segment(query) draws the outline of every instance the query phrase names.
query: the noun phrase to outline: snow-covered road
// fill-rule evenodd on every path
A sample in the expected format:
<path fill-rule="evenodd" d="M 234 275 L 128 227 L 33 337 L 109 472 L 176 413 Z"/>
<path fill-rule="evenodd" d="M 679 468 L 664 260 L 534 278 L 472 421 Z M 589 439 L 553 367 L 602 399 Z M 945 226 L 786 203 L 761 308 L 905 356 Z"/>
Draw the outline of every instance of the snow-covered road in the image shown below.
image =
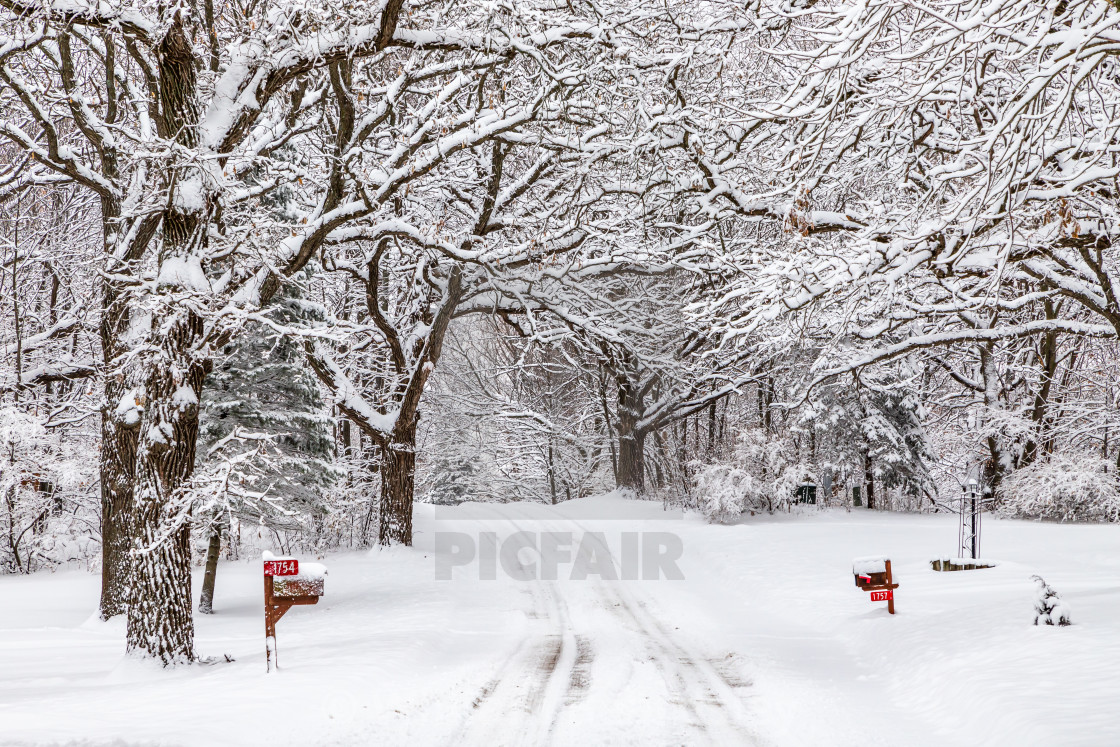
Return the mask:
<path fill-rule="evenodd" d="M 488 676 L 451 741 L 457 744 L 577 744 L 594 734 L 596 740 L 613 743 L 674 744 L 752 744 L 758 741 L 751 727 L 744 694 L 750 683 L 736 668 L 733 654 L 713 661 L 689 645 L 687 636 L 653 609 L 655 585 L 677 583 L 664 578 L 641 580 L 645 569 L 637 556 L 624 560 L 622 533 L 630 533 L 639 557 L 643 533 L 634 530 L 652 510 L 656 522 L 644 534 L 666 535 L 656 504 L 604 506 L 605 520 L 590 506 L 578 507 L 574 514 L 550 508 L 514 505 L 436 509 L 435 532 L 456 533 L 475 546 L 475 557 L 468 562 L 461 558 L 449 584 L 488 581 L 480 556 L 483 532 L 494 535 L 494 584 L 516 583 L 526 624 L 516 646 Z M 584 575 L 579 554 L 582 545 L 612 565 L 608 573 Z M 501 555 L 514 539 L 534 547 L 519 551 L 513 572 L 526 578 L 506 578 Z M 634 581 L 620 581 L 624 566 L 633 561 Z M 547 563 L 545 545 L 557 548 L 554 567 Z"/>
<path fill-rule="evenodd" d="M 747 685 L 734 674 L 723 674 L 714 663 L 688 649 L 650 613 L 647 605 L 614 585 L 540 583 L 531 595 L 529 632 L 478 693 L 454 742 L 467 744 L 546 743 L 575 744 L 589 733 L 603 733 L 606 722 L 621 721 L 631 703 L 633 719 L 613 739 L 652 742 L 745 744 L 754 742 L 740 690 Z M 597 618 L 594 625 L 579 625 L 575 619 Z M 574 619 L 570 608 L 580 608 Z M 606 648 L 607 640 L 619 644 Z M 615 713 L 605 720 L 604 711 Z"/>
<path fill-rule="evenodd" d="M 123 625 L 96 621 L 97 577 L 82 570 L 0 580 L 0 744 L 247 745 L 639 744 L 882 745 L 1109 745 L 1119 743 L 1120 645 L 1116 620 L 1120 614 L 1120 528 L 989 521 L 984 540 L 1003 564 L 985 572 L 941 574 L 928 570 L 928 558 L 951 548 L 956 536 L 953 518 L 836 511 L 751 519 L 741 526 L 721 527 L 662 511 L 661 505 L 603 497 L 556 506 L 418 506 L 416 547 L 330 556 L 326 597 L 316 606 L 293 609 L 278 625 L 280 672 L 265 675 L 259 562 L 226 562 L 220 569 L 214 616 L 198 616 L 198 647 L 203 655 L 230 654 L 235 662 L 165 671 L 122 658 Z M 850 558 L 878 552 L 891 554 L 901 586 L 894 618 L 851 585 Z M 1074 608 L 1074 627 L 1042 629 L 1030 626 L 1030 573 L 1041 572 Z M 642 578 L 650 568 L 626 552 L 660 548 L 669 554 L 655 559 L 654 570 L 678 565 L 683 580 Z M 587 574 L 589 562 L 601 571 L 609 547 L 612 570 Z M 681 557 L 664 544 L 677 537 Z"/>
<path fill-rule="evenodd" d="M 543 581 L 532 586 L 528 608 L 529 626 L 516 649 L 505 659 L 477 694 L 454 742 L 466 744 L 576 744 L 591 734 L 615 743 L 720 744 L 754 744 L 743 691 L 749 683 L 724 662 L 709 660 L 681 641 L 681 637 L 659 620 L 645 601 L 615 583 Z"/>

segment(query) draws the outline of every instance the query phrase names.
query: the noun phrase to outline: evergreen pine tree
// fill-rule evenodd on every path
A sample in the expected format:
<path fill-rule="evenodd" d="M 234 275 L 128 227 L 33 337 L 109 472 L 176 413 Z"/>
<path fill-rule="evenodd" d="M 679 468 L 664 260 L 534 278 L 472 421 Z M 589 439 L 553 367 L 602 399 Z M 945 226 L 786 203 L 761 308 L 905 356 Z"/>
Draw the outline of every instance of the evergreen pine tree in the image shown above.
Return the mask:
<path fill-rule="evenodd" d="M 439 505 L 457 505 L 466 501 L 478 493 L 475 483 L 478 470 L 473 460 L 467 456 L 444 456 L 436 457 L 429 469 L 430 478 L 426 481 L 426 498 L 428 502 Z"/>
<path fill-rule="evenodd" d="M 1032 579 L 1037 584 L 1037 595 L 1035 603 L 1035 625 L 1043 624 L 1048 625 L 1067 626 L 1071 624 L 1069 606 L 1061 600 L 1057 592 L 1044 581 L 1040 576 L 1034 575 Z"/>
<path fill-rule="evenodd" d="M 309 516 L 320 521 L 327 508 L 323 498 L 336 476 L 330 457 L 333 447 L 332 423 L 328 407 L 323 402 L 314 375 L 303 366 L 303 351 L 298 341 L 279 334 L 262 324 L 252 323 L 239 340 L 222 351 L 228 356 L 216 365 L 207 382 L 201 416 L 200 453 L 237 428 L 272 436 L 266 448 L 272 454 L 268 465 L 258 465 L 266 477 L 264 487 L 282 510 L 263 511 L 265 523 L 280 529 L 294 529 L 297 518 Z M 305 326 L 319 314 L 315 306 L 301 299 L 297 286 L 291 285 L 267 313 L 280 326 Z M 233 508 L 253 514 L 258 510 Z"/>

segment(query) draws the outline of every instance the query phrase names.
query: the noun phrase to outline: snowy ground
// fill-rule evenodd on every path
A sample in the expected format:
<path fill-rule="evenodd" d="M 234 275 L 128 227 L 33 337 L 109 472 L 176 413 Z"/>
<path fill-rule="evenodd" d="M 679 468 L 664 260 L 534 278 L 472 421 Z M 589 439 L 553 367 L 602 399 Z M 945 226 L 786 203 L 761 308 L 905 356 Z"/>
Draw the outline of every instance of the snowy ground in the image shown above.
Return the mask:
<path fill-rule="evenodd" d="M 236 662 L 166 671 L 122 658 L 123 623 L 96 620 L 98 577 L 81 571 L 0 579 L 0 744 L 321 745 L 461 744 L 1088 745 L 1120 745 L 1120 526 L 1045 525 L 984 518 L 983 554 L 1002 561 L 996 569 L 935 574 L 927 560 L 954 551 L 957 525 L 952 517 L 833 511 L 753 519 L 733 527 L 708 526 L 695 517 L 666 516 L 659 505 L 602 497 L 551 507 L 518 505 L 418 508 L 416 548 L 328 557 L 327 594 L 318 606 L 295 608 L 278 624 L 280 673 L 265 675 L 260 564 L 231 563 L 221 566 L 213 616 L 197 616 L 198 646 L 203 655 L 231 654 Z M 577 532 L 598 531 L 617 552 L 623 532 L 671 533 L 681 539 L 683 581 L 568 581 L 572 565 L 560 563 L 558 581 L 481 580 L 478 562 L 454 569 L 452 580 L 435 580 L 435 534 L 448 533 Z M 892 617 L 852 584 L 850 558 L 882 553 L 894 559 L 898 614 Z M 1075 626 L 1060 629 L 1032 627 L 1032 573 L 1040 573 L 1072 606 Z"/>

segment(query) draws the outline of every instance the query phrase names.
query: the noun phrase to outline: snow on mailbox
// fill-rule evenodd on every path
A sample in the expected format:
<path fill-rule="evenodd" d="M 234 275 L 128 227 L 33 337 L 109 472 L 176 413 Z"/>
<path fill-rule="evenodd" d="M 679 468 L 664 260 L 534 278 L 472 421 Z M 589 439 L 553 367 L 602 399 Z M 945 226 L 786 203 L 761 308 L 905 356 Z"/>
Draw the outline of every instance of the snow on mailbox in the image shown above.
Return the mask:
<path fill-rule="evenodd" d="M 898 588 L 899 584 L 893 582 L 891 563 L 890 559 L 880 556 L 867 556 L 853 559 L 852 568 L 856 587 L 862 590 L 870 592 L 870 598 L 871 602 L 887 601 L 889 614 L 895 614 L 893 589 Z"/>
<path fill-rule="evenodd" d="M 272 672 L 274 658 L 278 660 L 276 653 L 276 623 L 292 606 L 315 604 L 324 593 L 327 568 L 319 563 L 301 563 L 295 558 L 278 558 L 266 552 L 262 554 L 264 578 L 266 637 L 266 671 Z"/>

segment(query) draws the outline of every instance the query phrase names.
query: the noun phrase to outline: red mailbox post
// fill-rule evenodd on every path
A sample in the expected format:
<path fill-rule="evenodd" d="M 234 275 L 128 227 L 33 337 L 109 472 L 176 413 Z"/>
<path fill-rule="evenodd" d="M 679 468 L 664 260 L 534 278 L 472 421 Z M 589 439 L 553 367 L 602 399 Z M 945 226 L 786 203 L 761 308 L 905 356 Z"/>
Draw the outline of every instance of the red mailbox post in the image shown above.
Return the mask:
<path fill-rule="evenodd" d="M 893 615 L 895 611 L 893 590 L 900 586 L 893 582 L 891 563 L 889 559 L 877 556 L 871 557 L 857 558 L 853 560 L 853 573 L 857 588 L 870 592 L 870 601 L 875 602 L 888 601 L 888 612 Z"/>
<path fill-rule="evenodd" d="M 326 570 L 322 565 L 314 563 L 305 564 L 301 574 L 299 561 L 291 558 L 274 558 L 266 552 L 264 559 L 264 584 L 266 651 L 266 671 L 272 672 L 274 659 L 278 662 L 276 647 L 276 623 L 293 605 L 315 605 L 324 593 Z"/>

